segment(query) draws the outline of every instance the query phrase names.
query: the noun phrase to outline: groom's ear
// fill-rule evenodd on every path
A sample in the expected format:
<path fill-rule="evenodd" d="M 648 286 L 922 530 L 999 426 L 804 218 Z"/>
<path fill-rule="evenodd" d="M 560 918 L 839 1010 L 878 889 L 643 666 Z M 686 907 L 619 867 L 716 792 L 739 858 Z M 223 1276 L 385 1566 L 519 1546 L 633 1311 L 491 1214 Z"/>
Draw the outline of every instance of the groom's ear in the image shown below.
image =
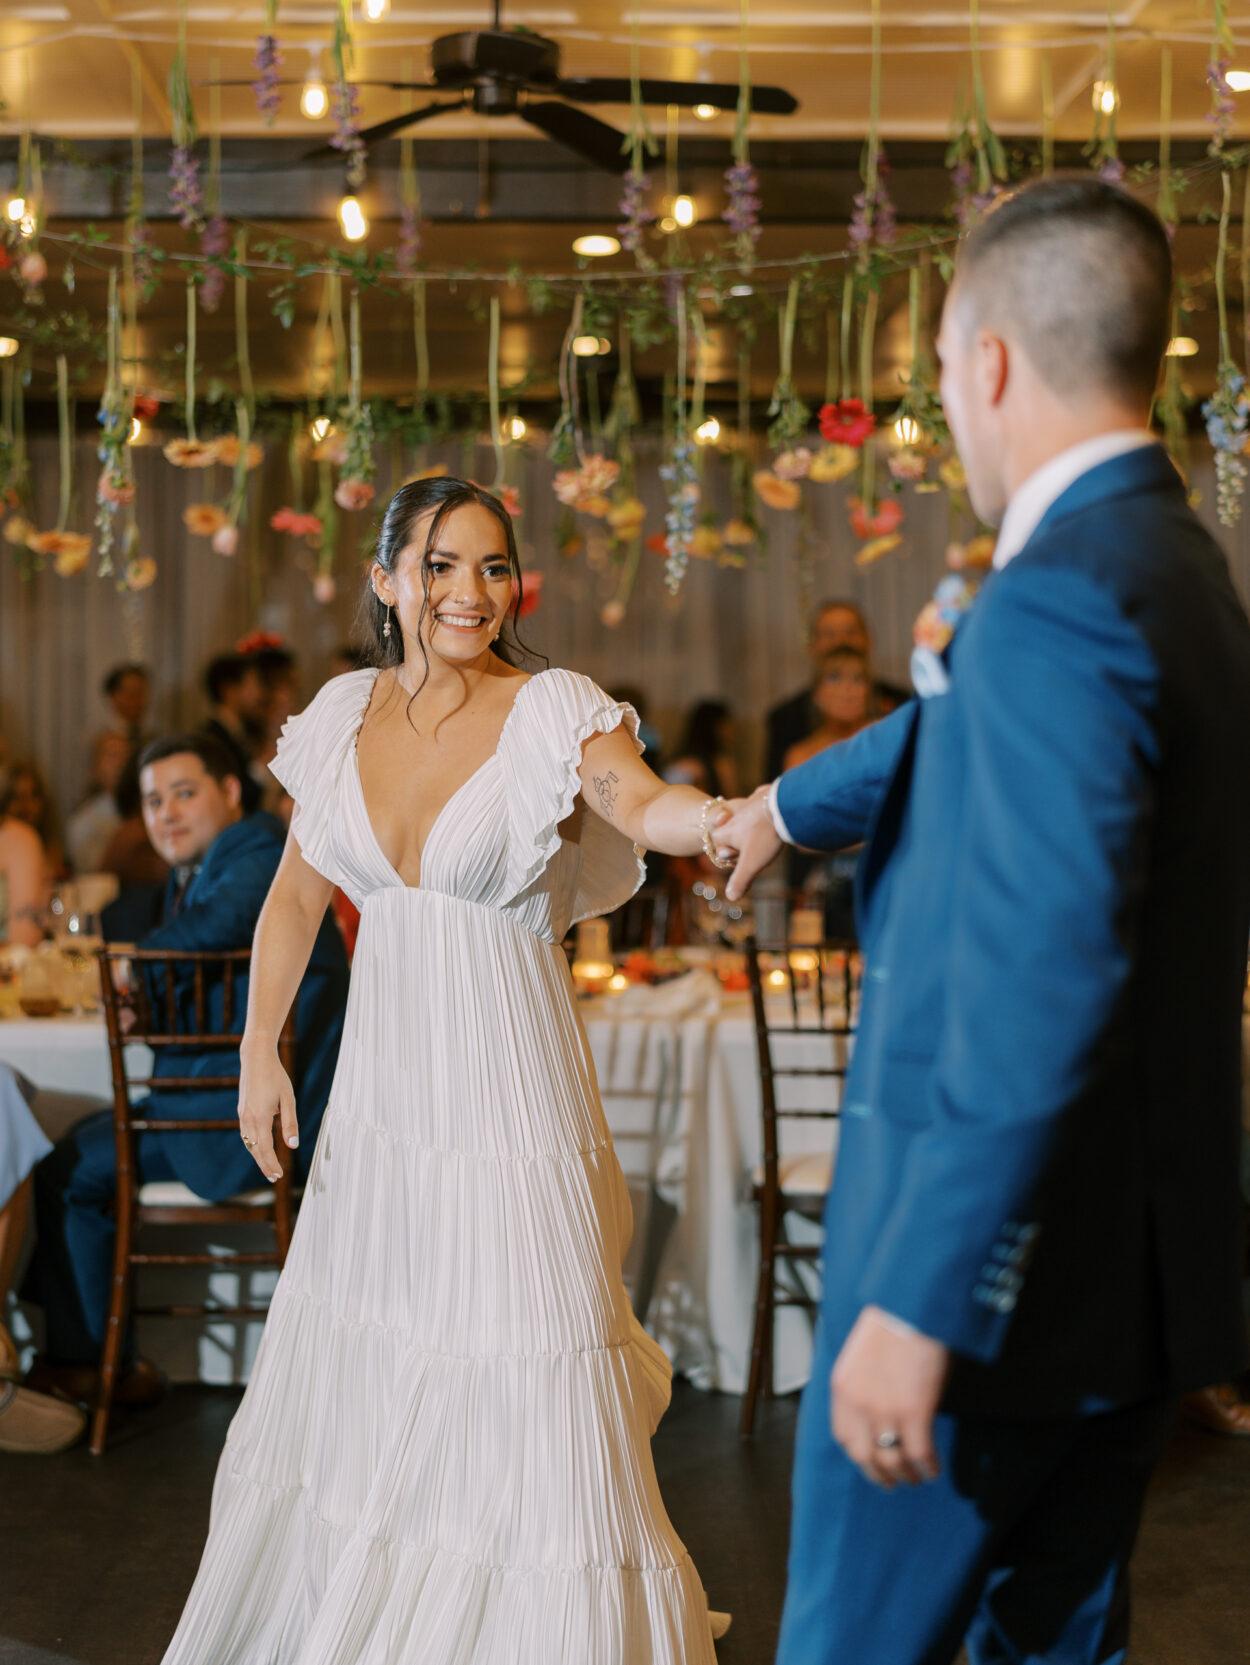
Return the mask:
<path fill-rule="evenodd" d="M 1002 337 L 986 329 L 979 329 L 976 335 L 974 372 L 981 400 L 986 407 L 994 408 L 1001 404 L 1008 387 L 1011 354 L 1008 344 Z"/>

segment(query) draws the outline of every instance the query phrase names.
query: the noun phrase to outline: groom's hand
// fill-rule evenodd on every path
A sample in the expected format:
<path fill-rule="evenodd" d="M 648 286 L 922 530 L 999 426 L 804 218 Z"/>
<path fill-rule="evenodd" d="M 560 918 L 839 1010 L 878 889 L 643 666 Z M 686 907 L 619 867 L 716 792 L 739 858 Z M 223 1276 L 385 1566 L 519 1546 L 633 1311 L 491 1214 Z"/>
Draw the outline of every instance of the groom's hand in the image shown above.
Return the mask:
<path fill-rule="evenodd" d="M 831 1378 L 831 1418 L 834 1437 L 869 1480 L 890 1490 L 898 1483 L 915 1484 L 936 1478 L 939 1468 L 931 1431 L 950 1362 L 946 1346 L 869 1306 L 862 1310 L 834 1365 Z M 897 1436 L 898 1444 L 881 1446 L 881 1436 Z"/>
<path fill-rule="evenodd" d="M 740 900 L 756 876 L 773 860 L 783 846 L 768 808 L 768 786 L 762 786 L 748 799 L 737 799 L 729 801 L 730 816 L 715 829 L 716 844 L 736 853 L 738 860 L 726 885 L 726 896 L 732 901 Z"/>

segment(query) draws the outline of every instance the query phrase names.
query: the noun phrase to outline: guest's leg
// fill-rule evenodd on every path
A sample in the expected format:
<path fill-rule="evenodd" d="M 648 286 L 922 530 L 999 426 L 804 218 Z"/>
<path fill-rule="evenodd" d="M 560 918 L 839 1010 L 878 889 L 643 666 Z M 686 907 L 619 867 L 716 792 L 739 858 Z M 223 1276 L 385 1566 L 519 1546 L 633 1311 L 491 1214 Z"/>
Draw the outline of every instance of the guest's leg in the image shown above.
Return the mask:
<path fill-rule="evenodd" d="M 113 1206 L 117 1182 L 112 1112 L 105 1109 L 82 1120 L 35 1169 L 36 1246 L 27 1285 L 31 1297 L 43 1306 L 46 1329 L 45 1361 L 58 1365 L 98 1365 L 109 1301 L 114 1235 Z M 160 1145 L 142 1136 L 135 1142 L 139 1183 L 175 1177 Z M 133 1350 L 128 1339 L 124 1362 L 129 1363 Z"/>
<path fill-rule="evenodd" d="M 1122 1665 L 1127 1653 L 1129 1622 L 1128 1566 L 1136 1538 L 1146 1488 L 1173 1419 L 1173 1406 L 1157 1401 L 1087 1418 L 1075 1424 L 1070 1450 L 1017 1525 L 1000 1543 L 967 1639 L 970 1665 L 1028 1665 L 1044 1659 L 1050 1665 Z"/>

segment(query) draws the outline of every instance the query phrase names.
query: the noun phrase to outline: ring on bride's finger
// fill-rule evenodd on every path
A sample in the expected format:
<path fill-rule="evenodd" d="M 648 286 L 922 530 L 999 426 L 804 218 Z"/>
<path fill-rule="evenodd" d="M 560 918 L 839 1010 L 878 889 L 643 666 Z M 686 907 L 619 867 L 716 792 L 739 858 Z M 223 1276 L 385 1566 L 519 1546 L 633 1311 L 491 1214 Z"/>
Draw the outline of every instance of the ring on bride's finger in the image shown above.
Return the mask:
<path fill-rule="evenodd" d="M 256 1147 L 256 1140 L 243 1133 L 241 1136 L 243 1144 L 250 1149 Z"/>
<path fill-rule="evenodd" d="M 900 1434 L 892 1430 L 886 1430 L 876 1435 L 874 1443 L 879 1450 L 890 1451 L 898 1449 L 902 1443 Z"/>

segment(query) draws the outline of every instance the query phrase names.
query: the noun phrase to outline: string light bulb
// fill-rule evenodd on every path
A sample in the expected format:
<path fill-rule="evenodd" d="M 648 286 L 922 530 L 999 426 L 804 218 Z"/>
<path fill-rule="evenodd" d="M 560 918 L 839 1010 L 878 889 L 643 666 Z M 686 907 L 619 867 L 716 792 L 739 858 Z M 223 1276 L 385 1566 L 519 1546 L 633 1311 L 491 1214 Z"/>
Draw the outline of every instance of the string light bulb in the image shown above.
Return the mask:
<path fill-rule="evenodd" d="M 695 430 L 695 441 L 701 445 L 713 445 L 720 439 L 721 425 L 718 417 L 710 416 L 700 423 Z"/>
<path fill-rule="evenodd" d="M 504 422 L 504 435 L 507 440 L 515 443 L 523 440 L 528 430 L 526 420 L 519 415 L 513 415 Z"/>
<path fill-rule="evenodd" d="M 327 114 L 329 107 L 329 98 L 326 86 L 315 64 L 310 67 L 309 73 L 302 86 L 300 97 L 300 111 L 303 116 L 311 120 L 320 120 Z"/>
<path fill-rule="evenodd" d="M 1170 340 L 1166 349 L 1166 356 L 1170 357 L 1181 358 L 1196 356 L 1199 350 L 1199 344 L 1193 337 L 1185 336 L 1177 336 Z"/>
<path fill-rule="evenodd" d="M 1233 92 L 1241 92 L 1250 91 L 1250 70 L 1240 70 L 1234 69 L 1228 71 L 1225 77 L 1226 84 Z"/>
<path fill-rule="evenodd" d="M 368 236 L 369 224 L 359 201 L 354 195 L 345 195 L 341 200 L 338 207 L 338 217 L 343 236 L 348 242 L 360 242 Z"/>
<path fill-rule="evenodd" d="M 620 251 L 620 242 L 616 237 L 606 234 L 583 234 L 574 239 L 572 246 L 574 252 L 583 257 L 601 258 L 614 255 Z"/>
<path fill-rule="evenodd" d="M 143 425 L 141 419 L 137 416 L 132 416 L 128 436 L 128 442 L 132 445 L 137 444 L 141 438 L 143 433 Z"/>
<path fill-rule="evenodd" d="M 1114 114 L 1120 106 L 1120 96 L 1116 83 L 1109 80 L 1098 80 L 1093 84 L 1092 95 L 1092 104 L 1095 111 L 1108 116 Z"/>
<path fill-rule="evenodd" d="M 13 224 L 17 224 L 26 216 L 27 207 L 25 198 L 19 194 L 15 194 L 7 200 L 5 211 L 7 219 Z"/>
<path fill-rule="evenodd" d="M 362 0 L 361 11 L 366 21 L 377 22 L 385 18 L 390 10 L 390 0 Z"/>
<path fill-rule="evenodd" d="M 706 122 L 715 119 L 721 112 L 717 106 L 706 103 L 698 103 L 693 108 L 693 113 L 697 120 Z"/>
<path fill-rule="evenodd" d="M 332 424 L 329 417 L 323 415 L 315 418 L 310 424 L 309 433 L 313 443 L 319 445 L 328 438 L 332 430 Z"/>
<path fill-rule="evenodd" d="M 691 227 L 697 219 L 697 211 L 693 198 L 687 194 L 683 193 L 676 196 L 672 204 L 671 217 L 679 228 L 685 229 Z"/>
<path fill-rule="evenodd" d="M 19 343 L 17 339 L 6 336 L 0 336 L 0 359 L 5 359 L 15 356 L 19 350 Z"/>
<path fill-rule="evenodd" d="M 893 426 L 893 433 L 898 444 L 902 447 L 912 447 L 919 441 L 921 432 L 919 424 L 913 417 L 903 416 L 896 420 Z"/>
<path fill-rule="evenodd" d="M 18 230 L 21 238 L 28 240 L 34 237 L 36 229 L 36 221 L 34 216 L 30 214 L 24 214 L 18 223 Z"/>

